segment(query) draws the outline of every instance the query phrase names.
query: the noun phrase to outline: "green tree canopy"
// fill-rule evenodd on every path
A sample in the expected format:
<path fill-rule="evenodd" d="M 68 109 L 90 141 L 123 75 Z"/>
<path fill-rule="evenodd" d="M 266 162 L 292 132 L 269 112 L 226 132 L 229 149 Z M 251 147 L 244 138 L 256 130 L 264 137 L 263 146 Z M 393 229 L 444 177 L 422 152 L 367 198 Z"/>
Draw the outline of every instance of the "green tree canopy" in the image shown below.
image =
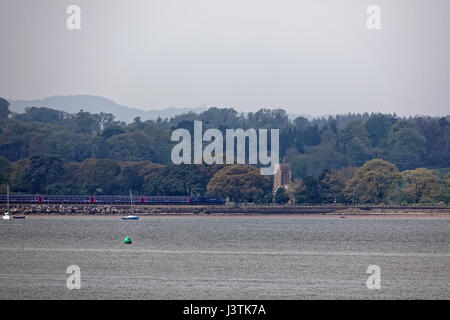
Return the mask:
<path fill-rule="evenodd" d="M 390 115 L 378 114 L 373 114 L 367 121 L 364 125 L 368 133 L 369 137 L 372 141 L 373 146 L 381 146 L 386 143 L 387 138 L 391 127 L 396 121 L 394 117 Z"/>
<path fill-rule="evenodd" d="M 25 113 L 17 115 L 15 118 L 24 121 L 33 121 L 47 123 L 62 123 L 66 119 L 72 117 L 68 113 L 48 108 L 43 107 L 37 108 L 39 107 L 28 107 L 25 109 Z"/>
<path fill-rule="evenodd" d="M 370 149 L 371 143 L 366 129 L 361 121 L 351 121 L 340 133 L 337 149 L 344 153 L 347 160 L 347 164 L 350 165 L 357 166 L 361 165 L 370 158 Z"/>
<path fill-rule="evenodd" d="M 317 180 L 313 176 L 308 176 L 301 180 L 299 184 L 294 193 L 295 201 L 297 203 L 321 203 L 321 198 L 319 190 L 319 185 Z"/>
<path fill-rule="evenodd" d="M 289 202 L 290 198 L 284 187 L 280 187 L 276 190 L 274 198 L 274 202 L 278 204 L 285 204 Z"/>
<path fill-rule="evenodd" d="M 446 187 L 449 188 L 450 188 L 450 171 L 448 171 L 444 177 L 443 181 Z"/>
<path fill-rule="evenodd" d="M 96 160 L 92 159 L 93 160 L 87 161 L 83 164 L 84 184 L 83 188 L 87 193 L 92 194 L 103 194 L 108 195 L 117 193 L 118 187 L 115 182 L 115 178 L 121 171 L 119 166 L 117 162 L 113 160 L 107 159 L 100 159 Z"/>
<path fill-rule="evenodd" d="M 25 179 L 25 175 L 30 165 L 30 159 L 26 158 L 27 159 L 22 159 L 11 163 L 12 172 L 11 173 L 10 178 L 11 192 L 30 192 L 31 186 L 30 188 L 29 182 Z"/>
<path fill-rule="evenodd" d="M 11 112 L 9 109 L 9 105 L 10 105 L 8 101 L 2 98 L 0 98 L 0 119 L 7 119 Z"/>
<path fill-rule="evenodd" d="M 144 189 L 146 193 L 152 195 L 197 196 L 205 195 L 208 182 L 212 175 L 210 171 L 204 169 L 202 165 L 189 165 L 171 165 L 162 168 L 157 172 L 146 178 Z"/>
<path fill-rule="evenodd" d="M 266 193 L 271 192 L 272 183 L 269 177 L 261 175 L 260 171 L 258 168 L 248 165 L 230 165 L 216 172 L 210 181 L 207 187 L 208 194 L 225 197 L 230 197 L 231 201 L 238 202 L 252 202 L 257 198 L 263 198 Z"/>
<path fill-rule="evenodd" d="M 319 178 L 319 186 L 321 197 L 322 202 L 329 203 L 335 203 L 333 202 L 341 203 L 345 203 L 345 196 L 344 191 L 346 182 L 350 179 L 356 169 L 352 167 L 347 167 L 337 170 L 326 170 Z"/>
<path fill-rule="evenodd" d="M 412 169 L 418 166 L 421 162 L 426 151 L 425 144 L 426 144 L 426 140 L 409 121 L 400 121 L 391 127 L 388 141 L 389 149 L 387 152 L 387 160 L 397 164 L 399 170 Z"/>
<path fill-rule="evenodd" d="M 32 193 L 46 193 L 46 188 L 51 184 L 60 180 L 64 174 L 64 170 L 61 159 L 57 157 L 53 156 L 47 156 L 44 155 L 40 156 L 35 156 L 31 157 L 29 166 L 26 169 L 24 176 L 24 180 L 23 184 L 30 184 Z"/>
<path fill-rule="evenodd" d="M 414 170 L 406 170 L 401 173 L 403 181 L 407 183 L 406 187 L 402 191 L 412 203 L 430 203 L 436 201 L 439 197 L 442 191 L 439 185 L 439 178 L 431 170 L 424 168 L 418 168 Z"/>
<path fill-rule="evenodd" d="M 448 171 L 444 177 L 442 182 L 444 183 L 445 187 L 446 187 L 444 192 L 441 195 L 439 199 L 441 201 L 447 204 L 448 206 L 450 203 L 450 171 Z"/>
<path fill-rule="evenodd" d="M 10 175 L 12 171 L 11 165 L 9 161 L 5 158 L 0 156 L 0 185 L 4 184 L 8 184 L 10 180 Z"/>
<path fill-rule="evenodd" d="M 347 182 L 344 192 L 348 201 L 359 203 L 371 203 L 376 204 L 388 202 L 390 198 L 396 191 L 401 179 L 401 176 L 397 168 L 394 164 L 388 162 L 380 159 L 374 159 L 367 162 L 361 167 L 357 169 L 351 179 Z"/>

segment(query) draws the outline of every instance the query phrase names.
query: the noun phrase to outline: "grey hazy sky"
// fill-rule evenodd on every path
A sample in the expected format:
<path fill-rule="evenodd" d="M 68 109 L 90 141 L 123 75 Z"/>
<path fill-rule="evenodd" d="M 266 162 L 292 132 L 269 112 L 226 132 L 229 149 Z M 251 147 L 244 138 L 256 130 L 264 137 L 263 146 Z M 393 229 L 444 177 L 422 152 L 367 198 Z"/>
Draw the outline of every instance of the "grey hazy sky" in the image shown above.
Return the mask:
<path fill-rule="evenodd" d="M 289 112 L 317 115 L 367 111 L 394 112 L 401 115 L 420 114 L 445 115 L 450 113 L 450 0 L 444 0 L 269 0 L 0 0 L 0 96 L 11 99 L 35 99 L 52 95 L 89 94 L 104 96 L 124 105 L 146 109 L 158 109 L 171 106 L 204 106 L 233 107 L 242 111 L 254 111 L 261 107 L 282 107 Z M 66 27 L 66 7 L 71 4 L 80 5 L 82 12 L 82 30 L 70 32 Z M 372 31 L 366 28 L 366 8 L 374 3 L 382 9 L 382 30 Z"/>

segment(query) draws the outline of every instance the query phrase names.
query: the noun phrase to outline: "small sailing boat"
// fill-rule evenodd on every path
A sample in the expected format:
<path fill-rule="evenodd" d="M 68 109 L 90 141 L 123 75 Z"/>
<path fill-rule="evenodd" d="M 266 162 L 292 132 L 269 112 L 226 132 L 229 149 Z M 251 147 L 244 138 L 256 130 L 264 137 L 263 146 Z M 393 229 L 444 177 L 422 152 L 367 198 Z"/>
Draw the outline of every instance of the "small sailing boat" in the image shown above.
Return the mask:
<path fill-rule="evenodd" d="M 11 216 L 9 213 L 9 185 L 7 185 L 7 210 L 4 214 L 2 218 L 2 220 L 22 219 L 24 219 L 27 217 L 21 216 Z"/>
<path fill-rule="evenodd" d="M 130 201 L 131 211 L 131 215 L 126 216 L 122 217 L 122 220 L 139 220 L 139 217 L 134 215 L 132 214 L 134 214 L 133 209 L 132 197 L 131 188 L 130 191 Z"/>
<path fill-rule="evenodd" d="M 139 220 L 139 217 L 137 216 L 131 215 L 126 216 L 122 217 L 122 220 Z"/>
<path fill-rule="evenodd" d="M 9 214 L 9 184 L 7 187 L 7 210 L 4 214 L 2 218 L 4 219 L 2 220 L 11 220 L 11 216 Z"/>

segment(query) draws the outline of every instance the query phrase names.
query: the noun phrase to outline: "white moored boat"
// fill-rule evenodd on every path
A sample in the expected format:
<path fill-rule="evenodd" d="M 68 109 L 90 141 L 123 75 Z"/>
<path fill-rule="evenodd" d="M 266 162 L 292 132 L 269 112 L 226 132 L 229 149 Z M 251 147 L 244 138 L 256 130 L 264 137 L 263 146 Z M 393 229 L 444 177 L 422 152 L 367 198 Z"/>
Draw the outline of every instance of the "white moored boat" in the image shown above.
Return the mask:
<path fill-rule="evenodd" d="M 7 220 L 20 219 L 24 219 L 27 217 L 23 216 L 11 216 L 9 213 L 9 184 L 7 187 L 7 210 L 2 217 L 2 220 Z"/>
<path fill-rule="evenodd" d="M 122 217 L 122 220 L 139 220 L 139 217 L 134 215 L 133 214 L 134 213 L 133 210 L 132 195 L 131 190 L 130 188 L 130 202 L 131 212 L 132 214 L 127 216 Z"/>
<path fill-rule="evenodd" d="M 7 187 L 7 210 L 4 214 L 2 218 L 4 220 L 11 220 L 11 216 L 9 214 L 9 184 Z"/>
<path fill-rule="evenodd" d="M 121 218 L 124 220 L 139 220 L 139 217 L 138 216 L 128 215 L 130 216 L 125 216 Z"/>

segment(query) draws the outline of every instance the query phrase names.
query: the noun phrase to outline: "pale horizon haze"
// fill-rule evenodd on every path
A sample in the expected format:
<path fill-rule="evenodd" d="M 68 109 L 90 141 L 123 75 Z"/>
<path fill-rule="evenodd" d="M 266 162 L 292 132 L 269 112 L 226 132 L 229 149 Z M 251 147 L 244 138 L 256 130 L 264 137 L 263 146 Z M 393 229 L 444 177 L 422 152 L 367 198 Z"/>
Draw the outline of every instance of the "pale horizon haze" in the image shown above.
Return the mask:
<path fill-rule="evenodd" d="M 48 96 L 85 94 L 102 96 L 123 105 L 147 110 L 174 107 L 232 107 L 239 111 L 255 111 L 261 108 L 284 108 L 288 113 L 318 115 L 358 112 L 396 113 L 401 116 L 418 115 L 444 116 L 450 114 L 450 18 L 450 0 L 401 0 L 391 1 L 341 0 L 270 0 L 133 0 L 129 1 L 109 0 L 0 0 L 0 97 L 8 99 L 40 99 Z M 369 30 L 366 25 L 368 15 L 366 10 L 371 4 L 381 7 L 381 30 Z M 81 9 L 81 30 L 67 30 L 68 5 L 78 5 Z"/>

